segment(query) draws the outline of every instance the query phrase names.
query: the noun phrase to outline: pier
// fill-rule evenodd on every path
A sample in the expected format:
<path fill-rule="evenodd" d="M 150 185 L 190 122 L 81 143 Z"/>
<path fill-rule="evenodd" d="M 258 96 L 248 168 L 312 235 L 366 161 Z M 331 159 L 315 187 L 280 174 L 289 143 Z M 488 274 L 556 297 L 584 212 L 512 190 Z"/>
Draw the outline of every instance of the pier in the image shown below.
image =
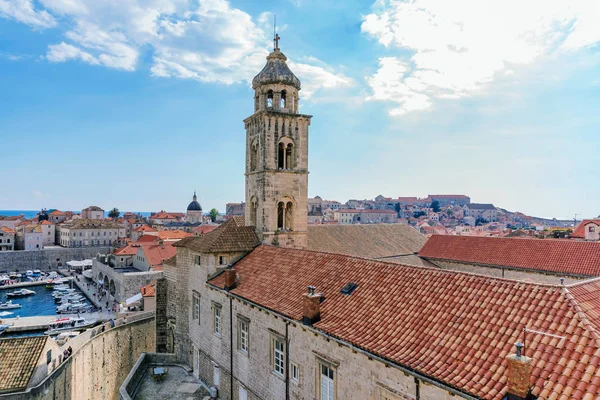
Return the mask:
<path fill-rule="evenodd" d="M 107 321 L 113 317 L 108 313 L 92 312 L 94 313 L 72 314 L 37 316 L 17 318 L 7 318 L 3 319 L 3 323 L 11 326 L 5 332 L 9 334 L 25 332 L 47 330 L 49 323 L 58 318 L 83 317 L 89 320 L 96 320 L 99 322 Z"/>

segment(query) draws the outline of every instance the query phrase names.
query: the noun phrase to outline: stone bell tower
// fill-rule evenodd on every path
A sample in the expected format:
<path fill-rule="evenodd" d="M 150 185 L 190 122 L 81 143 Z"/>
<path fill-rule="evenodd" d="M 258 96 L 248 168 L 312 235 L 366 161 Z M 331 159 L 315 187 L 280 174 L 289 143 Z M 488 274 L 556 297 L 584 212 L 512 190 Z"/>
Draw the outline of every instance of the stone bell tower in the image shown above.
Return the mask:
<path fill-rule="evenodd" d="M 307 244 L 307 236 L 308 130 L 312 116 L 298 113 L 300 82 L 286 64 L 287 59 L 278 46 L 279 36 L 275 35 L 274 50 L 268 55 L 265 67 L 252 81 L 254 92 L 254 114 L 244 120 L 246 132 L 246 207 L 245 211 L 246 225 L 255 226 L 258 235 L 264 243 L 287 247 L 304 248 Z"/>

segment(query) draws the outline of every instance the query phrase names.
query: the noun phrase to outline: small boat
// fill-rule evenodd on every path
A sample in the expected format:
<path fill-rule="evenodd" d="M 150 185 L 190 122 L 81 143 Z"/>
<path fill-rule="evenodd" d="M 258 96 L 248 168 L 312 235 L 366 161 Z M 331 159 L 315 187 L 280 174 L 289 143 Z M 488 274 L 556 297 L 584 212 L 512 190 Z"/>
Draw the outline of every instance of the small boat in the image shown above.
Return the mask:
<path fill-rule="evenodd" d="M 6 330 L 11 327 L 9 326 L 11 325 L 5 324 L 0 324 L 0 334 L 1 334 Z"/>
<path fill-rule="evenodd" d="M 72 339 L 76 337 L 80 334 L 80 332 L 74 331 L 69 331 L 65 332 L 58 333 L 58 335 L 54 337 L 54 339 L 59 346 L 62 346 L 67 342 Z"/>
<path fill-rule="evenodd" d="M 9 277 L 12 279 L 17 279 L 18 277 L 17 273 L 14 271 L 9 273 Z"/>
<path fill-rule="evenodd" d="M 57 313 L 76 313 L 81 310 L 85 309 L 89 307 L 90 306 L 82 302 L 78 302 L 80 303 L 70 303 L 58 305 L 56 309 Z"/>
<path fill-rule="evenodd" d="M 65 296 L 59 299 L 55 299 L 55 302 L 62 304 L 77 303 L 82 302 L 85 300 L 83 296 L 79 295 L 74 295 L 76 296 Z"/>
<path fill-rule="evenodd" d="M 0 313 L 0 318 L 2 317 L 6 317 L 10 315 L 12 315 L 15 313 L 11 312 L 3 311 L 1 312 Z"/>
<path fill-rule="evenodd" d="M 23 275 L 19 273 L 17 273 L 17 278 L 20 279 L 24 276 Z"/>
<path fill-rule="evenodd" d="M 30 277 L 33 276 L 33 271 L 29 270 L 26 271 L 26 276 Z"/>
<path fill-rule="evenodd" d="M 79 317 L 74 317 L 72 318 L 59 318 L 51 322 L 48 327 L 48 330 L 43 333 L 46 335 L 55 335 L 61 332 L 76 330 L 83 330 L 88 328 L 96 324 L 96 321 L 89 321 L 83 318 Z"/>
<path fill-rule="evenodd" d="M 7 276 L 0 276 L 0 286 L 8 285 L 11 279 Z"/>
<path fill-rule="evenodd" d="M 36 294 L 36 292 L 28 289 L 20 289 L 13 292 L 7 294 L 8 297 L 22 297 Z"/>
<path fill-rule="evenodd" d="M 32 273 L 32 276 L 37 277 L 41 276 L 41 270 L 37 269 L 34 269 Z"/>
<path fill-rule="evenodd" d="M 9 300 L 5 303 L 0 303 L 0 310 L 4 310 L 21 308 L 22 306 L 19 304 L 14 303 L 10 300 Z"/>

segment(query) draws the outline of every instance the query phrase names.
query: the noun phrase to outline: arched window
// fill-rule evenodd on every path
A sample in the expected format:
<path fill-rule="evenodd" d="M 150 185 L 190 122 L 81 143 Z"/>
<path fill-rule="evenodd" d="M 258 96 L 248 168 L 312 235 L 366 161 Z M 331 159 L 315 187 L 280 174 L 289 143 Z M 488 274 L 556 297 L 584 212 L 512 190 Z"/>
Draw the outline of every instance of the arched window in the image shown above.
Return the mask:
<path fill-rule="evenodd" d="M 284 89 L 281 93 L 280 102 L 280 108 L 286 108 L 286 92 Z"/>
<path fill-rule="evenodd" d="M 258 143 L 256 140 L 252 143 L 251 148 L 251 154 L 250 167 L 251 171 L 255 171 L 257 169 L 258 157 Z"/>
<path fill-rule="evenodd" d="M 293 227 L 293 222 L 294 218 L 293 211 L 293 203 L 291 202 L 287 202 L 285 210 L 285 219 L 284 223 L 285 225 L 285 229 L 291 231 Z"/>
<path fill-rule="evenodd" d="M 285 169 L 293 169 L 293 145 L 292 143 L 288 143 L 286 147 L 285 158 Z"/>
<path fill-rule="evenodd" d="M 271 90 L 269 90 L 267 94 L 267 107 L 272 108 L 273 106 L 273 91 Z"/>
<path fill-rule="evenodd" d="M 278 146 L 278 169 L 285 169 L 285 144 L 282 142 L 280 142 Z"/>
<path fill-rule="evenodd" d="M 277 229 L 279 230 L 283 230 L 284 228 L 284 220 L 285 206 L 283 202 L 279 202 L 278 204 L 277 217 Z"/>
<path fill-rule="evenodd" d="M 257 202 L 255 198 L 254 197 L 251 201 L 250 208 L 250 225 L 256 227 L 257 225 Z"/>

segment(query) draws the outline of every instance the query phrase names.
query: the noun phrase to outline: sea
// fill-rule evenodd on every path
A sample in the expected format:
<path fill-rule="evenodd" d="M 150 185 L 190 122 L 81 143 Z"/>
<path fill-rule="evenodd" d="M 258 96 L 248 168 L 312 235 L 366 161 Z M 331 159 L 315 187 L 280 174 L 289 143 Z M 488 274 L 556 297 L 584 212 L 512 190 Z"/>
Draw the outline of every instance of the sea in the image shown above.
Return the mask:
<path fill-rule="evenodd" d="M 41 210 L 0 210 L 0 216 L 19 216 L 23 215 L 27 219 L 31 219 L 35 217 Z M 151 212 L 139 212 L 135 211 L 134 213 L 138 213 L 145 217 L 149 217 L 151 214 Z M 122 215 L 128 211 L 122 211 L 121 214 Z M 82 211 L 75 211 L 76 213 L 80 213 Z"/>
<path fill-rule="evenodd" d="M 20 309 L 0 310 L 1 311 L 14 313 L 3 318 L 27 317 L 34 316 L 56 315 L 56 304 L 52 296 L 52 290 L 46 289 L 45 285 L 37 285 L 35 286 L 26 286 L 27 289 L 35 291 L 35 295 L 20 297 L 9 298 L 7 294 L 21 288 L 19 287 L 0 287 L 0 303 L 4 303 L 8 300 L 12 300 L 15 303 L 23 305 Z M 86 298 L 84 303 L 91 305 L 91 302 Z M 76 293 L 83 294 L 78 289 Z"/>

